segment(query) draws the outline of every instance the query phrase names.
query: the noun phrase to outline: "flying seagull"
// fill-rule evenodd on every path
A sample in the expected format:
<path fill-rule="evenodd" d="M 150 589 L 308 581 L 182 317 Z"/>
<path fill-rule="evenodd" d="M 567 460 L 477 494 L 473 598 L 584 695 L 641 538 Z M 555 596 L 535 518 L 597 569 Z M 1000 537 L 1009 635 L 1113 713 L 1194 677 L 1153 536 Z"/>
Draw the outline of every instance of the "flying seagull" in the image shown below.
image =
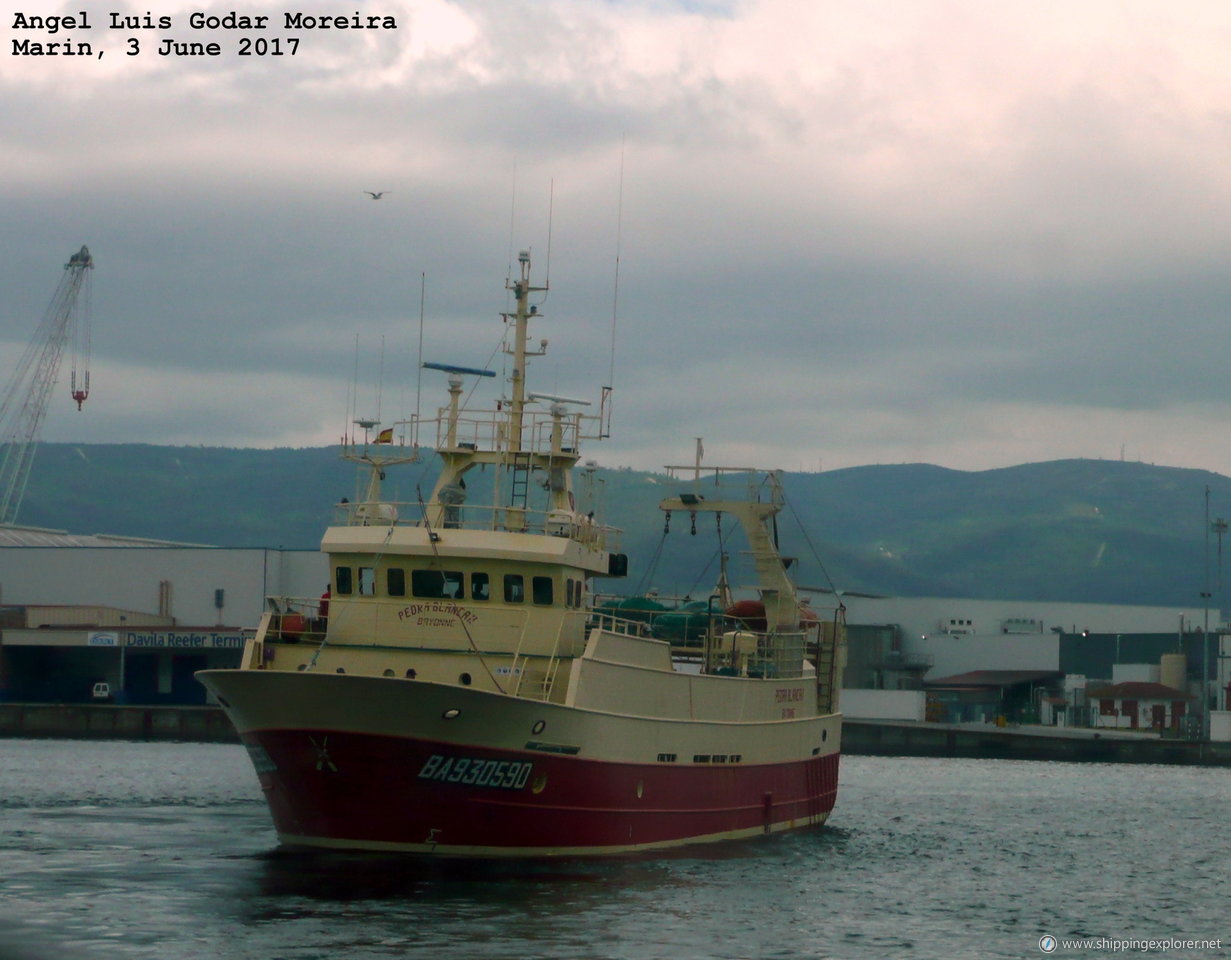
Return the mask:
<path fill-rule="evenodd" d="M 373 200 L 378 200 L 382 198 L 385 194 L 393 192 L 388 190 L 379 192 L 363 191 L 363 192 L 368 194 Z"/>

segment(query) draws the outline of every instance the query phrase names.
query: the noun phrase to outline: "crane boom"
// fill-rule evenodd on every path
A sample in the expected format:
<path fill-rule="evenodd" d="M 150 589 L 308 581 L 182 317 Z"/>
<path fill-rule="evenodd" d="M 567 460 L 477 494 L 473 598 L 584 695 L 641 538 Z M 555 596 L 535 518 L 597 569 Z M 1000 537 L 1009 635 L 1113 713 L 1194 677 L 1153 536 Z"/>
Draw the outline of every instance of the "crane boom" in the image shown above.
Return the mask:
<path fill-rule="evenodd" d="M 88 344 L 89 273 L 94 263 L 85 245 L 72 255 L 34 336 L 18 362 L 0 403 L 0 442 L 3 446 L 3 456 L 0 462 L 0 524 L 12 524 L 16 521 L 28 480 L 51 390 L 57 378 L 64 346 L 75 333 Z M 80 407 L 88 392 L 88 369 L 83 371 L 84 379 L 79 388 L 74 367 L 72 394 Z"/>

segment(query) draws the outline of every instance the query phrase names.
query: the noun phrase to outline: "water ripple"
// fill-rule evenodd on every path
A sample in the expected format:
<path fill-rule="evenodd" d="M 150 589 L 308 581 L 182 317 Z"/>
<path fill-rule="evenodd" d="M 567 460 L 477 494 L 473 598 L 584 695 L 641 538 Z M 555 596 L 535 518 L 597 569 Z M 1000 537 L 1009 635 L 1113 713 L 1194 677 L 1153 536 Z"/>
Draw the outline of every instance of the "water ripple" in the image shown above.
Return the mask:
<path fill-rule="evenodd" d="M 843 760 L 843 785 L 831 825 L 823 830 L 643 859 L 518 863 L 436 863 L 396 857 L 291 854 L 279 851 L 244 750 L 232 745 L 0 741 L 0 896 L 0 960 L 46 960 L 53 957 L 178 960 L 345 960 L 474 958 L 588 960 L 803 960 L 910 957 L 995 958 L 1038 956 L 1039 936 L 1229 938 L 1221 893 L 1231 845 L 1219 815 L 1231 784 L 1231 771 L 1221 769 L 851 757 Z"/>

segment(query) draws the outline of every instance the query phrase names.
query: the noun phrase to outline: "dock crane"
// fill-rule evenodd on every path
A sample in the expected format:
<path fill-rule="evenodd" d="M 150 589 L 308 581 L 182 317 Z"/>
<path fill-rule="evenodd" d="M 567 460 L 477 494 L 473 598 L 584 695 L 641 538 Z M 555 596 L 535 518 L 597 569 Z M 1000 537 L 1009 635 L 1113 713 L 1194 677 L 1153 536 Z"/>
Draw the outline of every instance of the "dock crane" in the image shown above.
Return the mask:
<path fill-rule="evenodd" d="M 25 491 L 52 387 L 56 382 L 65 346 L 72 341 L 72 360 L 70 394 L 80 410 L 89 393 L 89 327 L 90 273 L 94 265 L 87 247 L 83 245 L 64 266 L 64 273 L 32 340 L 19 360 L 0 403 L 0 524 L 15 524 Z"/>

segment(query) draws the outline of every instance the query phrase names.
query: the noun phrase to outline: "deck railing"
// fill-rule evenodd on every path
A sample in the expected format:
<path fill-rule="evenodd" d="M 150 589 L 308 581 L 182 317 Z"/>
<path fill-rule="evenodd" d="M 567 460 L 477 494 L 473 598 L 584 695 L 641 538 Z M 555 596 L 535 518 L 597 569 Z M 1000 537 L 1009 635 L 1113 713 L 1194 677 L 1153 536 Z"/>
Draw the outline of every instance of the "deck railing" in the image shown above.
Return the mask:
<path fill-rule="evenodd" d="M 518 532 L 567 538 L 592 548 L 618 552 L 621 532 L 619 528 L 596 522 L 591 516 L 565 511 L 543 511 L 512 507 L 466 504 L 446 507 L 442 530 L 455 529 Z M 418 502 L 396 501 L 346 502 L 336 505 L 335 524 L 351 526 L 424 526 L 423 505 Z"/>
<path fill-rule="evenodd" d="M 423 443 L 425 435 L 434 427 L 436 450 L 454 447 L 507 452 L 510 448 L 507 411 L 499 410 L 480 411 L 476 410 L 461 411 L 455 421 L 451 421 L 448 407 L 441 407 L 436 416 L 410 420 L 412 443 Z M 522 416 L 522 435 L 518 449 L 523 452 L 546 454 L 552 451 L 552 435 L 556 420 L 550 413 L 527 407 Z M 582 425 L 591 421 L 597 424 L 598 418 L 593 415 L 575 412 L 560 418 L 561 448 L 565 453 L 574 454 L 580 439 L 594 439 L 598 434 L 583 434 Z"/>

